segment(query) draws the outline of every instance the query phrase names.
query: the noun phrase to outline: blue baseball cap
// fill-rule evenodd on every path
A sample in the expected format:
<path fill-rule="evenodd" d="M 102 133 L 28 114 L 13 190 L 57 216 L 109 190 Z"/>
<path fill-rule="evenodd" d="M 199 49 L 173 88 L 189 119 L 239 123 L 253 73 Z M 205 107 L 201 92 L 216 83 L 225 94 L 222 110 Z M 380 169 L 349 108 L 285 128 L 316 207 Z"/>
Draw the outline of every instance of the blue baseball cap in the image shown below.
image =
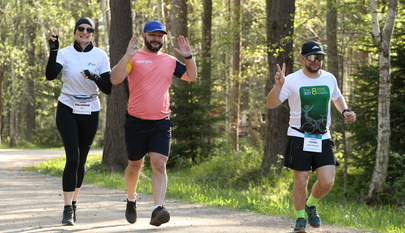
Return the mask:
<path fill-rule="evenodd" d="M 152 20 L 152 21 L 147 22 L 144 27 L 144 32 L 150 32 L 161 31 L 165 34 L 167 34 L 166 29 L 165 31 L 165 26 L 160 22 L 156 20 Z"/>

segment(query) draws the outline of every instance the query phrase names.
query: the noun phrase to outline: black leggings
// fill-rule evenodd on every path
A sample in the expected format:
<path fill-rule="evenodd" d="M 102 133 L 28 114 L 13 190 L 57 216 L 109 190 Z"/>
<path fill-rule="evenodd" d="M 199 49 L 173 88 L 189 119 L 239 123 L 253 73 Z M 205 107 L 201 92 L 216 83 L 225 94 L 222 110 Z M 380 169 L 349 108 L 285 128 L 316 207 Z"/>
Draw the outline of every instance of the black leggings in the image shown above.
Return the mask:
<path fill-rule="evenodd" d="M 73 114 L 73 109 L 60 102 L 58 102 L 56 117 L 56 124 L 63 141 L 66 155 L 66 162 L 62 179 L 63 191 L 68 192 L 75 191 L 75 188 L 80 188 L 84 179 L 85 167 L 87 156 L 96 133 L 98 125 L 99 112 L 92 112 L 91 115 L 87 115 Z"/>

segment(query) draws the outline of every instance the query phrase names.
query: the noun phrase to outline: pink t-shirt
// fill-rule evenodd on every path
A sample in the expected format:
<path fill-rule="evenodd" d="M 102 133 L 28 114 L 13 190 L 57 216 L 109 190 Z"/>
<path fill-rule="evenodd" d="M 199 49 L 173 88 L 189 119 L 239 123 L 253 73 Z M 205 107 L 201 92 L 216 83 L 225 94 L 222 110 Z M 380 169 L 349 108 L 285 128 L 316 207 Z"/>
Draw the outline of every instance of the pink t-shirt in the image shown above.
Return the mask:
<path fill-rule="evenodd" d="M 168 91 L 172 83 L 173 74 L 176 66 L 176 58 L 167 54 L 159 52 L 155 53 L 148 52 L 143 49 L 139 49 L 129 62 L 126 68 L 128 72 L 128 83 L 130 93 L 128 107 L 128 114 L 135 117 L 143 119 L 155 120 L 162 119 L 170 115 L 171 112 L 169 108 L 170 102 L 169 91 Z"/>

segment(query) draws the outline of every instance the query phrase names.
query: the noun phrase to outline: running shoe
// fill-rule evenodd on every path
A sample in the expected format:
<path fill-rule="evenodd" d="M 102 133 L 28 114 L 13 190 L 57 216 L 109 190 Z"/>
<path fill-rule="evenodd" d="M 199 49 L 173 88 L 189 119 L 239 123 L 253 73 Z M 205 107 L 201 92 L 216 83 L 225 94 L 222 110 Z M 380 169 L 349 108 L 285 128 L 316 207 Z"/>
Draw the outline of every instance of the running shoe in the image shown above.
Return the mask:
<path fill-rule="evenodd" d="M 294 228 L 294 232 L 305 233 L 306 231 L 307 220 L 304 218 L 299 218 L 296 220 L 296 224 Z"/>
<path fill-rule="evenodd" d="M 72 205 L 68 205 L 64 206 L 64 208 L 62 221 L 62 225 L 65 226 L 72 226 L 74 225 L 73 214 L 73 209 Z"/>
<path fill-rule="evenodd" d="M 162 224 L 167 223 L 170 219 L 170 215 L 168 211 L 162 206 L 158 206 L 152 213 L 151 219 L 150 221 L 150 225 L 159 226 Z"/>
<path fill-rule="evenodd" d="M 131 202 L 127 200 L 126 210 L 125 215 L 126 219 L 130 224 L 134 224 L 135 223 L 137 219 L 136 202 Z"/>
<path fill-rule="evenodd" d="M 310 207 L 306 206 L 305 209 L 306 212 L 308 216 L 308 222 L 311 226 L 315 228 L 319 228 L 321 223 L 321 220 L 319 216 L 317 211 L 316 206 Z"/>

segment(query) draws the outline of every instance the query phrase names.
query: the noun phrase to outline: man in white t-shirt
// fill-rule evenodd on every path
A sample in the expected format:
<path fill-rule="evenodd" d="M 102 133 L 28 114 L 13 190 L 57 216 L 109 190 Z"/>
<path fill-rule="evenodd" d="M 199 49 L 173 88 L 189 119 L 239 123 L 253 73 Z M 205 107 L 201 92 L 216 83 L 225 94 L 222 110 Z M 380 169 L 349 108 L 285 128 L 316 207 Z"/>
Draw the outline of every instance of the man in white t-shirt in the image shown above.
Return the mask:
<path fill-rule="evenodd" d="M 277 71 L 275 77 L 275 85 L 268 95 L 266 105 L 270 109 L 275 108 L 288 99 L 290 110 L 290 116 L 288 132 L 288 140 L 285 155 L 284 166 L 293 170 L 294 176 L 294 184 L 292 192 L 294 206 L 297 213 L 296 224 L 294 228 L 294 232 L 306 232 L 307 221 L 314 228 L 320 227 L 321 221 L 316 208 L 317 202 L 329 192 L 334 183 L 335 173 L 335 167 L 339 165 L 334 154 L 334 145 L 329 130 L 331 122 L 331 100 L 348 122 L 356 122 L 356 114 L 348 109 L 346 102 L 338 87 L 336 79 L 334 75 L 321 69 L 323 60 L 326 54 L 323 50 L 322 45 L 315 41 L 308 41 L 302 45 L 300 59 L 304 65 L 302 69 L 285 77 L 285 63 L 281 67 L 277 64 Z M 307 187 L 310 170 L 315 171 L 317 179 L 312 187 L 310 195 L 307 199 Z M 305 212 L 309 216 L 306 220 Z"/>

